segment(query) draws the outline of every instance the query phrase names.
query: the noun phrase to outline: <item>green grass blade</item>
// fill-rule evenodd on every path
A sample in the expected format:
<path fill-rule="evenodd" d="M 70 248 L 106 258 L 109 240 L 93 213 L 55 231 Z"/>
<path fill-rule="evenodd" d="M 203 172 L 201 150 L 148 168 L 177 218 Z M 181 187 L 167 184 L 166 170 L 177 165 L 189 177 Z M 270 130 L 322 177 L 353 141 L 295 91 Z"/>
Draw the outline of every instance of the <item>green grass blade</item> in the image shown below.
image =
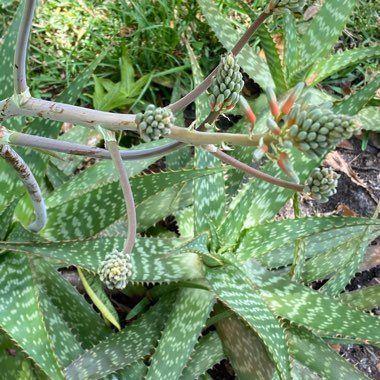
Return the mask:
<path fill-rule="evenodd" d="M 253 379 L 262 380 L 271 380 L 274 371 L 276 373 L 273 362 L 270 359 L 263 343 L 251 329 L 235 316 L 224 319 L 217 324 L 217 330 L 222 340 L 224 349 L 231 364 L 238 378 L 242 380 L 249 380 Z"/>
<path fill-rule="evenodd" d="M 241 32 L 235 30 L 231 21 L 220 13 L 215 2 L 210 0 L 198 0 L 199 5 L 209 24 L 216 35 L 225 48 L 227 50 L 231 50 L 240 37 Z M 272 77 L 267 64 L 260 58 L 253 51 L 250 47 L 246 45 L 239 54 L 238 59 L 239 64 L 241 65 L 245 72 L 263 88 L 270 86 L 275 87 Z"/>
<path fill-rule="evenodd" d="M 348 304 L 353 307 L 357 309 L 364 310 L 371 310 L 380 306 L 380 284 L 376 284 L 368 287 L 351 292 L 343 293 L 338 296 L 341 302 Z"/>
<path fill-rule="evenodd" d="M 216 174 L 194 180 L 193 186 L 194 192 L 194 234 L 195 236 L 204 231 L 209 229 L 209 221 L 219 223 L 224 214 L 225 208 L 224 179 L 223 173 Z M 210 167 L 220 166 L 220 161 L 208 152 L 199 147 L 195 147 L 195 151 L 194 160 L 195 168 L 200 169 Z M 195 100 L 196 110 L 196 122 L 198 126 L 207 117 L 210 111 L 208 104 L 208 97 L 205 92 Z M 203 75 L 200 68 L 193 51 L 188 44 L 188 51 L 192 67 L 193 77 L 195 87 L 203 81 Z"/>
<path fill-rule="evenodd" d="M 158 379 L 165 380 L 170 380 L 179 378 L 192 352 L 204 325 L 212 309 L 215 300 L 212 294 L 205 290 L 185 288 L 179 291 L 173 308 L 169 317 L 158 346 L 151 360 L 151 364 L 147 372 L 146 380 L 154 380 Z"/>
<path fill-rule="evenodd" d="M 92 380 L 101 379 L 107 375 L 127 366 L 149 354 L 151 354 L 161 335 L 161 332 L 167 319 L 168 313 L 174 300 L 173 294 L 168 297 L 164 297 L 146 313 L 132 324 L 128 325 L 120 332 L 111 336 L 80 356 L 65 369 L 65 375 L 68 380 Z"/>
<path fill-rule="evenodd" d="M 309 66 L 326 55 L 334 46 L 343 29 L 349 18 L 356 3 L 356 0 L 328 0 L 324 4 L 312 21 L 300 42 L 300 58 L 305 64 Z"/>
<path fill-rule="evenodd" d="M 186 365 L 182 373 L 181 380 L 195 380 L 209 369 L 224 359 L 225 355 L 223 349 L 222 343 L 218 335 L 215 331 L 211 331 L 211 332 L 201 338 L 195 347 L 190 359 Z"/>
<path fill-rule="evenodd" d="M 274 221 L 264 224 L 258 225 L 246 231 L 237 250 L 237 258 L 242 261 L 247 259 L 261 257 L 273 250 L 283 247 L 288 244 L 292 244 L 297 239 L 305 238 L 331 231 L 330 238 L 334 235 L 339 235 L 342 229 L 347 227 L 364 226 L 380 226 L 380 221 L 369 218 L 341 217 L 306 217 L 298 219 L 290 219 L 279 221 Z M 326 250 L 329 242 L 323 243 Z"/>
<path fill-rule="evenodd" d="M 339 335 L 354 338 L 362 342 L 369 342 L 376 345 L 380 345 L 380 323 L 378 318 L 353 309 L 335 299 L 334 299 L 302 285 L 292 282 L 286 277 L 278 276 L 268 271 L 251 261 L 244 264 L 245 270 L 250 279 L 259 287 L 261 296 L 276 315 L 306 327 L 312 330 L 319 335 Z"/>
<path fill-rule="evenodd" d="M 377 91 L 380 87 L 380 76 L 379 76 L 373 80 L 366 86 L 361 89 L 352 95 L 342 101 L 341 103 L 334 107 L 334 112 L 353 116 L 357 114 L 361 109 L 365 107 L 368 102 L 374 97 Z"/>
<path fill-rule="evenodd" d="M 310 72 L 309 79 L 306 80 L 310 85 L 314 85 L 348 67 L 356 65 L 367 59 L 377 58 L 380 57 L 380 47 L 367 47 L 365 48 L 360 48 L 348 50 L 342 53 L 333 55 L 333 56 L 326 60 L 319 62 L 314 66 L 312 68 Z"/>
<path fill-rule="evenodd" d="M 316 336 L 309 331 L 303 328 L 293 326 L 289 326 L 288 330 L 290 339 L 289 340 L 290 349 L 295 359 L 317 373 L 322 377 L 326 379 L 343 380 L 351 379 L 354 380 L 368 380 L 367 376 L 350 364 L 331 348 L 320 338 Z"/>
<path fill-rule="evenodd" d="M 242 275 L 239 270 L 231 266 L 224 266 L 217 269 L 210 269 L 206 270 L 206 277 L 210 287 L 219 299 L 224 303 L 246 322 L 255 331 L 265 344 L 272 359 L 275 364 L 280 375 L 281 379 L 291 379 L 288 348 L 284 331 L 280 323 L 269 308 L 262 298 L 258 289 L 250 282 L 248 278 Z"/>
<path fill-rule="evenodd" d="M 83 271 L 78 267 L 78 272 L 83 285 L 88 295 L 94 304 L 99 310 L 103 317 L 119 330 L 121 329 L 118 315 L 115 309 L 104 290 L 101 282 L 98 277 L 84 270 Z"/>

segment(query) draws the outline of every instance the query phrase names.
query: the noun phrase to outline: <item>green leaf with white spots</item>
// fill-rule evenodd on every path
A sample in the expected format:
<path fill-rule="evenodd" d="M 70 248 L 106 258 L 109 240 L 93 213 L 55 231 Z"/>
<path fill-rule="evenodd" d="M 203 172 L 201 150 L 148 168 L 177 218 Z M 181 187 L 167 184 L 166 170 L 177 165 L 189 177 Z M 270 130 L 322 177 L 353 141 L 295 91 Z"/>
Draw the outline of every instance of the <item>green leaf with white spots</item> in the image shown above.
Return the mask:
<path fill-rule="evenodd" d="M 195 236 L 204 231 L 209 229 L 209 220 L 218 224 L 223 217 L 225 209 L 224 178 L 224 173 L 219 173 L 194 180 L 193 184 L 194 198 L 194 234 Z M 199 147 L 195 147 L 194 160 L 195 168 L 200 169 L 210 167 L 220 166 L 221 162 L 210 153 Z M 208 104 L 208 95 L 204 93 L 195 99 L 196 113 L 196 125 L 200 125 L 207 117 L 210 111 Z M 188 52 L 191 63 L 194 83 L 195 87 L 203 81 L 203 75 L 193 51 L 188 44 Z"/>
<path fill-rule="evenodd" d="M 378 107 L 370 106 L 372 107 L 367 107 L 361 110 L 357 115 L 361 121 L 363 125 L 363 129 L 376 132 L 380 132 L 380 122 L 379 124 L 380 116 L 380 108 Z"/>
<path fill-rule="evenodd" d="M 299 45 L 298 38 L 298 33 L 296 27 L 296 22 L 294 16 L 292 12 L 286 12 L 284 16 L 284 20 L 283 24 L 284 30 L 284 65 L 287 79 L 291 78 L 296 70 L 297 71 L 299 63 L 298 62 L 299 57 L 298 46 Z"/>
<path fill-rule="evenodd" d="M 17 202 L 17 200 L 16 200 L 12 202 L 14 203 L 9 204 L 1 213 L 0 211 L 0 240 L 4 240 L 6 237 L 11 227 L 12 220 L 13 218 L 14 212 Z"/>
<path fill-rule="evenodd" d="M 121 329 L 117 312 L 108 297 L 103 288 L 102 283 L 98 277 L 89 272 L 82 270 L 78 267 L 78 272 L 83 285 L 87 293 L 87 294 L 98 309 L 104 318 L 113 325 L 119 330 Z"/>
<path fill-rule="evenodd" d="M 317 334 L 323 336 L 339 335 L 354 338 L 363 342 L 369 341 L 371 343 L 380 346 L 380 321 L 374 316 L 353 309 L 337 300 L 302 285 L 292 282 L 286 277 L 282 277 L 266 270 L 262 267 L 252 261 L 244 262 L 244 269 L 247 275 L 256 285 L 259 289 L 261 296 L 270 309 L 278 316 L 311 329 Z"/>
<path fill-rule="evenodd" d="M 134 362 L 130 365 L 118 371 L 114 375 L 110 375 L 104 379 L 111 380 L 137 380 L 144 379 L 146 375 L 148 367 L 144 364 L 143 360 L 139 360 L 139 361 Z"/>
<path fill-rule="evenodd" d="M 80 356 L 65 369 L 65 373 L 67 380 L 91 380 L 102 379 L 103 377 L 131 364 L 147 355 L 152 354 L 153 350 L 161 336 L 161 332 L 164 327 L 168 316 L 168 312 L 173 304 L 175 297 L 174 293 L 160 299 L 157 304 L 150 308 L 151 309 L 134 322 L 128 325 L 120 332 L 111 336 Z"/>
<path fill-rule="evenodd" d="M 54 269 L 44 260 L 40 260 L 38 268 L 42 268 L 43 272 L 40 277 L 40 280 L 43 284 L 47 296 L 52 303 L 59 311 L 60 316 L 64 319 L 66 323 L 75 335 L 80 341 L 83 348 L 88 349 L 109 335 L 111 331 L 106 325 L 100 315 L 95 312 L 93 308 L 79 292 L 58 272 Z"/>
<path fill-rule="evenodd" d="M 154 354 L 151 359 L 151 363 L 145 380 L 170 380 L 179 378 L 192 352 L 204 325 L 212 309 L 215 300 L 212 294 L 206 290 L 185 288 L 177 292 L 177 297 L 162 334 L 162 336 Z"/>
<path fill-rule="evenodd" d="M 328 278 L 334 275 L 337 281 L 339 276 L 343 276 L 342 281 L 347 283 L 350 281 L 362 260 L 367 248 L 368 242 L 380 235 L 379 227 L 362 226 L 358 226 L 335 231 L 336 235 L 329 241 L 322 243 L 316 234 L 312 246 L 307 245 L 309 250 L 318 245 L 318 239 L 321 247 L 312 251 L 315 255 L 305 265 L 303 270 L 302 277 L 303 281 L 308 282 Z M 325 234 L 320 239 L 330 238 Z M 365 230 L 369 227 L 369 231 Z"/>
<path fill-rule="evenodd" d="M 339 298 L 341 302 L 348 304 L 354 308 L 362 310 L 370 310 L 376 308 L 380 306 L 380 284 L 376 284 L 365 288 L 350 292 L 340 294 Z"/>
<path fill-rule="evenodd" d="M 178 211 L 175 216 L 181 238 L 190 238 L 194 236 L 194 216 L 193 207 L 189 207 Z"/>
<path fill-rule="evenodd" d="M 329 59 L 318 62 L 312 69 L 309 75 L 310 79 L 311 80 L 307 80 L 310 85 L 314 85 L 340 71 L 350 66 L 358 64 L 367 59 L 376 58 L 380 57 L 380 47 L 367 47 L 365 48 L 360 48 L 347 50 L 339 54 L 335 54 L 331 57 Z"/>
<path fill-rule="evenodd" d="M 45 295 L 45 291 L 39 282 L 39 277 L 36 269 L 38 264 L 32 259 L 16 253 L 8 253 L 0 256 L 0 325 L 17 343 L 44 371 L 50 377 L 56 379 L 64 379 L 61 364 L 73 356 L 77 356 L 81 350 L 75 339 L 65 327 L 58 314 L 53 314 L 57 310 Z M 67 339 L 72 340 L 66 348 L 60 345 Z M 53 330 L 56 328 L 64 328 L 61 330 Z"/>
<path fill-rule="evenodd" d="M 261 296 L 261 292 L 248 277 L 244 276 L 237 268 L 226 265 L 220 268 L 206 270 L 206 277 L 212 290 L 220 300 L 236 313 L 240 317 L 255 331 L 265 344 L 272 359 L 275 364 L 280 375 L 281 379 L 291 379 L 290 370 L 289 356 L 285 334 L 281 325 L 268 306 L 266 301 Z"/>
<path fill-rule="evenodd" d="M 350 364 L 324 342 L 323 340 L 304 328 L 293 326 L 295 325 L 290 325 L 287 330 L 289 334 L 289 344 L 292 355 L 297 360 L 307 367 L 314 371 L 324 378 L 332 380 L 365 380 L 369 378 L 363 374 L 363 373 Z"/>
<path fill-rule="evenodd" d="M 300 44 L 300 60 L 305 63 L 310 65 L 322 58 L 332 49 L 342 32 L 344 27 L 348 20 L 356 3 L 356 0 L 328 0 L 324 4 L 317 14 L 313 19 L 306 32 L 301 39 Z"/>
<path fill-rule="evenodd" d="M 324 232 L 333 231 L 335 235 L 340 235 L 342 229 L 349 227 L 364 226 L 380 226 L 380 221 L 368 218 L 342 217 L 307 217 L 296 219 L 288 219 L 280 221 L 274 221 L 264 224 L 258 225 L 246 231 L 237 250 L 237 256 L 238 260 L 247 260 L 251 258 L 258 258 L 268 254 L 272 251 L 291 244 L 293 248 L 294 240 L 298 239 L 311 237 L 314 235 L 317 239 L 319 234 Z M 354 235 L 357 239 L 357 235 Z"/>
<path fill-rule="evenodd" d="M 360 110 L 365 107 L 368 102 L 374 97 L 377 91 L 380 87 L 380 75 L 374 79 L 368 84 L 364 87 L 352 95 L 345 99 L 340 103 L 334 107 L 334 112 L 348 115 L 353 116 L 359 113 Z"/>
<path fill-rule="evenodd" d="M 130 281 L 141 282 L 166 282 L 195 279 L 203 277 L 203 265 L 200 257 L 189 248 L 177 253 L 181 248 L 176 239 L 172 240 L 171 239 L 165 240 L 153 238 L 138 238 L 131 254 L 131 258 L 133 269 Z M 74 241 L 68 242 L 62 241 L 42 243 L 30 242 L 20 243 L 22 242 L 0 242 L 0 247 L 28 254 L 32 254 L 37 256 L 53 258 L 62 262 L 66 266 L 74 265 L 92 272 L 96 273 L 101 263 L 109 252 L 116 250 L 121 251 L 125 241 L 123 238 L 105 238 L 103 239 L 88 239 L 80 241 Z"/>
<path fill-rule="evenodd" d="M 282 64 L 277 48 L 269 31 L 266 25 L 262 25 L 258 30 L 258 35 L 260 39 L 260 44 L 264 51 L 267 63 L 276 87 L 278 94 L 283 94 L 288 88 L 286 81 Z"/>
<path fill-rule="evenodd" d="M 46 200 L 47 210 L 49 217 L 47 224 L 41 233 L 45 237 L 49 239 L 69 239 L 92 236 L 102 231 L 121 218 L 126 217 L 126 212 L 119 180 L 110 173 L 106 175 L 103 170 L 111 170 L 112 163 L 106 164 L 97 167 L 102 170 L 93 170 L 90 175 L 79 176 L 84 182 L 70 181 L 67 186 L 63 185 Z M 156 199 L 158 194 L 179 184 L 184 184 L 196 178 L 223 171 L 225 168 L 218 168 L 191 170 L 184 170 L 177 172 L 164 172 L 157 174 L 147 175 L 135 177 L 130 180 L 135 200 L 136 208 L 139 213 L 139 207 L 151 197 L 155 202 L 160 202 L 156 206 L 166 211 L 160 201 Z M 155 217 L 154 208 L 144 206 L 149 218 Z M 99 175 L 95 186 L 91 181 L 94 174 Z M 140 216 L 140 220 L 146 222 L 146 218 Z M 127 168 L 132 164 L 126 163 Z M 107 183 L 103 180 L 108 177 Z M 67 197 L 69 191 L 73 192 Z M 153 224 L 158 220 L 153 219 Z M 87 184 L 89 188 L 83 188 Z M 78 184 L 77 189 L 74 184 Z"/>
<path fill-rule="evenodd" d="M 217 330 L 222 340 L 224 349 L 229 360 L 238 378 L 242 380 L 249 380 L 253 379 L 262 380 L 271 380 L 274 371 L 276 373 L 273 363 L 269 357 L 262 340 L 245 324 L 235 316 L 221 320 L 217 325 Z"/>
<path fill-rule="evenodd" d="M 202 337 L 196 345 L 190 359 L 186 365 L 182 373 L 181 380 L 195 380 L 209 369 L 224 359 L 225 357 L 221 340 L 218 335 L 215 331 L 212 331 Z"/>
<path fill-rule="evenodd" d="M 209 0 L 198 0 L 201 9 L 206 18 L 208 23 L 226 50 L 231 50 L 242 34 L 240 30 L 236 31 L 231 21 L 219 11 L 216 2 Z M 248 46 L 246 45 L 241 51 L 238 56 L 238 62 L 248 75 L 263 88 L 270 86 L 275 87 L 272 77 L 267 64 Z"/>

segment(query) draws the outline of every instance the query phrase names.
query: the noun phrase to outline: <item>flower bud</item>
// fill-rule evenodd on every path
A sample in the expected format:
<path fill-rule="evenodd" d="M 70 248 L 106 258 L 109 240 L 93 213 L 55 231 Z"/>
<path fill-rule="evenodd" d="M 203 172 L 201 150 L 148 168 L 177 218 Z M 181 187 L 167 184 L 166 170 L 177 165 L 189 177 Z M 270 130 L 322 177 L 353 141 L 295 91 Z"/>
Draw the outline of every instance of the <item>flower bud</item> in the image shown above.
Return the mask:
<path fill-rule="evenodd" d="M 101 281 L 104 282 L 109 289 L 117 288 L 118 289 L 124 289 L 128 281 L 128 277 L 130 277 L 132 273 L 132 264 L 130 260 L 130 255 L 126 255 L 121 252 L 115 250 L 106 256 L 105 260 L 101 263 L 98 271 Z"/>
<path fill-rule="evenodd" d="M 313 199 L 314 199 L 321 203 L 326 203 L 329 197 L 336 193 L 337 184 L 340 176 L 334 171 L 330 168 L 315 168 L 312 172 L 307 180 L 304 188 L 304 192 L 310 193 Z"/>

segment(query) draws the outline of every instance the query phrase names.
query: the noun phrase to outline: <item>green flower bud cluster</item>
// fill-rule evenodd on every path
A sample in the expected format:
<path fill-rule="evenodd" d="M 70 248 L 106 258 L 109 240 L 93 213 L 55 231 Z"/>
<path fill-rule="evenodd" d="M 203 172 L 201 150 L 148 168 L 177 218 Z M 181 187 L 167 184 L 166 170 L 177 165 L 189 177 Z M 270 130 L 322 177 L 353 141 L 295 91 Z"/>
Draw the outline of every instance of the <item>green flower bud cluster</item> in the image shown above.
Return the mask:
<path fill-rule="evenodd" d="M 340 176 L 330 168 L 315 168 L 307 180 L 304 188 L 304 192 L 311 193 L 311 196 L 316 200 L 321 203 L 326 203 L 329 197 L 336 193 L 337 184 Z"/>
<path fill-rule="evenodd" d="M 240 93 L 244 85 L 242 74 L 240 72 L 240 67 L 237 62 L 237 60 L 232 53 L 230 53 L 222 57 L 220 66 L 216 75 L 213 79 L 210 89 L 211 93 L 209 96 L 209 102 L 210 108 L 214 111 L 223 111 L 231 110 L 236 104 L 238 102 Z"/>
<path fill-rule="evenodd" d="M 270 4 L 271 9 L 278 8 L 286 8 L 290 10 L 291 12 L 296 13 L 302 13 L 304 7 L 306 3 L 304 0 L 272 0 Z"/>
<path fill-rule="evenodd" d="M 132 273 L 132 264 L 130 260 L 130 255 L 126 255 L 121 252 L 115 250 L 106 256 L 105 260 L 101 263 L 98 271 L 101 281 L 104 282 L 109 289 L 118 288 L 116 289 L 121 289 L 125 288 L 128 280 Z"/>
<path fill-rule="evenodd" d="M 144 113 L 140 113 L 136 115 L 135 121 L 138 127 L 138 130 L 142 139 L 146 142 L 154 140 L 158 140 L 162 136 L 169 135 L 174 124 L 175 119 L 173 114 L 171 110 L 165 108 L 157 107 L 153 105 L 149 105 L 146 109 Z"/>
<path fill-rule="evenodd" d="M 286 138 L 290 139 L 295 147 L 304 152 L 309 157 L 313 159 L 320 157 L 327 151 L 331 149 L 342 140 L 350 138 L 355 134 L 359 133 L 361 126 L 357 119 L 346 115 L 335 114 L 331 109 L 320 107 L 315 107 L 301 112 L 295 115 L 291 112 L 288 117 L 294 124 L 288 128 Z"/>

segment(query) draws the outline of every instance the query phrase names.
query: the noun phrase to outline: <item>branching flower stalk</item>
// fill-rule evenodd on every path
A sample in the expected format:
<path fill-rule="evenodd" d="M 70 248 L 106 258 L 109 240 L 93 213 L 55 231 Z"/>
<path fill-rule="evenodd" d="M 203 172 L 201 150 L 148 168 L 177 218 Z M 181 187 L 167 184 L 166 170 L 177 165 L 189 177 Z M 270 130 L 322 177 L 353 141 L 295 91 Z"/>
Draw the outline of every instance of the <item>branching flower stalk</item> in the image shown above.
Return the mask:
<path fill-rule="evenodd" d="M 29 230 L 36 233 L 40 231 L 45 226 L 47 219 L 46 207 L 41 190 L 33 174 L 26 163 L 24 161 L 9 145 L 5 144 L 0 146 L 0 156 L 14 169 L 26 188 L 32 201 L 35 211 L 36 220 L 28 226 Z M 0 133 L 0 139 L 1 137 L 1 131 Z"/>

